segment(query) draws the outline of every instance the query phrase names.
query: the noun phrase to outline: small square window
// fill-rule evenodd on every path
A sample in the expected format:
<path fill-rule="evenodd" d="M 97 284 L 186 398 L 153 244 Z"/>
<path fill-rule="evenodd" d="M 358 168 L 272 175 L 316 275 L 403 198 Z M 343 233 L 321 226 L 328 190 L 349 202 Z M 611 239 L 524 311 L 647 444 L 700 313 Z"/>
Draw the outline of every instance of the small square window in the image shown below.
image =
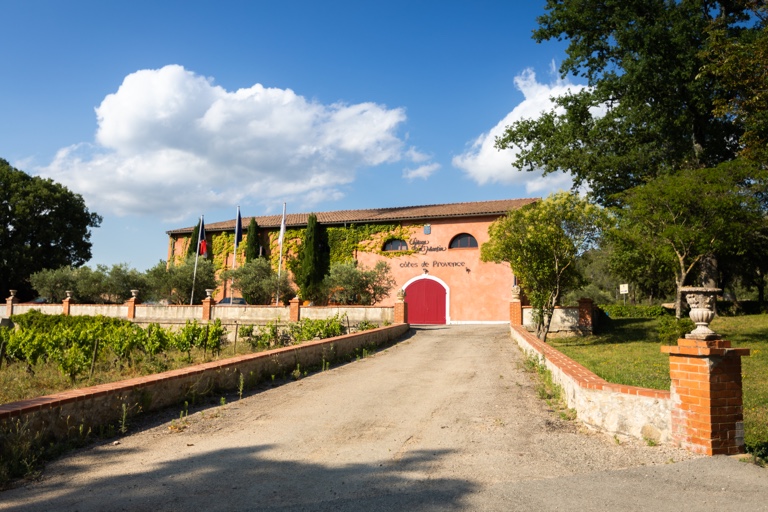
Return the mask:
<path fill-rule="evenodd" d="M 424 225 L 424 229 L 423 231 L 425 235 L 427 235 L 431 234 L 431 225 L 427 224 Z"/>

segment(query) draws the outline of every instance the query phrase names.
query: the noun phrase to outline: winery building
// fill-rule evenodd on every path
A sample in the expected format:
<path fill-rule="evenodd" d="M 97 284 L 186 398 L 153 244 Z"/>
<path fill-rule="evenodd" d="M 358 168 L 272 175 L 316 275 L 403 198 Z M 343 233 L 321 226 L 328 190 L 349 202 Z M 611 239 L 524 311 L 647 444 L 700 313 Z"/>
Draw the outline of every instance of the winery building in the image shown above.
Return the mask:
<path fill-rule="evenodd" d="M 356 260 L 360 266 L 371 268 L 379 261 L 387 261 L 397 284 L 388 297 L 377 305 L 392 306 L 400 289 L 405 290 L 410 324 L 500 323 L 509 321 L 509 305 L 511 289 L 516 280 L 508 264 L 487 263 L 480 260 L 480 246 L 489 239 L 488 229 L 492 222 L 509 211 L 537 201 L 537 199 L 510 199 L 478 202 L 324 212 L 315 212 L 318 222 L 327 228 L 332 262 Z M 233 247 L 236 219 L 205 224 L 208 247 L 217 269 L 231 268 L 234 260 Z M 259 227 L 259 236 L 266 256 L 270 257 L 276 269 L 278 258 L 278 240 L 282 215 L 253 216 Z M 286 257 L 296 254 L 310 213 L 289 213 L 286 217 L 286 233 L 284 241 L 284 269 Z M 194 227 L 170 230 L 168 261 L 174 261 L 186 254 Z M 229 288 L 219 288 L 217 298 L 231 295 Z M 243 217 L 243 231 L 247 230 L 251 217 Z M 243 242 L 238 250 L 238 262 L 242 261 Z"/>

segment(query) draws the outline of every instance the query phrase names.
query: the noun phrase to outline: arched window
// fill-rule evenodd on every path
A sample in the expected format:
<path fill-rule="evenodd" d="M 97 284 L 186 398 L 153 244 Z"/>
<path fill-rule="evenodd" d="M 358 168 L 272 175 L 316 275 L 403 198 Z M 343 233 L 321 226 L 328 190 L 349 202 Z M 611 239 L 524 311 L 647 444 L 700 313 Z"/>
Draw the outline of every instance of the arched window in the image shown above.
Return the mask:
<path fill-rule="evenodd" d="M 403 240 L 399 239 L 393 239 L 388 241 L 384 244 L 383 251 L 407 251 L 408 249 L 407 243 Z"/>
<path fill-rule="evenodd" d="M 478 246 L 477 240 L 471 235 L 466 233 L 462 233 L 454 237 L 451 241 L 449 247 L 450 249 L 463 248 L 477 248 Z"/>

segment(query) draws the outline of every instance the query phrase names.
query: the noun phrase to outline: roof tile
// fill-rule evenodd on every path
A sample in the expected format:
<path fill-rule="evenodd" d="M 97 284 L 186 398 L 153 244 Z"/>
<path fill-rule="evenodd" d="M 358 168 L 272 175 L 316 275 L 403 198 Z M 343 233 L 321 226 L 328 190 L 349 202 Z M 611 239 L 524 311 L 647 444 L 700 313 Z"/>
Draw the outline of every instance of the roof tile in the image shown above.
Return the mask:
<path fill-rule="evenodd" d="M 442 218 L 493 215 L 499 215 L 537 201 L 537 198 L 524 198 L 522 199 L 512 199 L 428 205 L 354 210 L 345 210 L 316 213 L 318 222 L 327 225 L 350 223 L 387 222 L 410 220 L 424 220 Z M 247 226 L 251 218 L 255 219 L 260 228 L 279 228 L 281 221 L 281 214 L 264 216 L 243 217 L 243 225 Z M 293 228 L 306 226 L 309 213 L 293 213 L 286 215 L 286 225 Z M 234 230 L 235 219 L 225 221 L 206 224 L 206 232 Z M 168 235 L 189 233 L 193 231 L 194 227 L 186 227 L 168 231 Z"/>

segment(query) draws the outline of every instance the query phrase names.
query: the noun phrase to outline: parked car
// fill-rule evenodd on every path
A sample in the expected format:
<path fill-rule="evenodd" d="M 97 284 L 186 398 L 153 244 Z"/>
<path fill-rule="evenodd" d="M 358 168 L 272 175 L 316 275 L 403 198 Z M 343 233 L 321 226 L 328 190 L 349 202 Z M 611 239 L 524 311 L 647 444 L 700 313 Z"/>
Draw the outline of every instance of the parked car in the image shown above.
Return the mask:
<path fill-rule="evenodd" d="M 226 297 L 217 302 L 217 305 L 247 305 L 247 303 L 244 298 L 230 297 Z"/>

